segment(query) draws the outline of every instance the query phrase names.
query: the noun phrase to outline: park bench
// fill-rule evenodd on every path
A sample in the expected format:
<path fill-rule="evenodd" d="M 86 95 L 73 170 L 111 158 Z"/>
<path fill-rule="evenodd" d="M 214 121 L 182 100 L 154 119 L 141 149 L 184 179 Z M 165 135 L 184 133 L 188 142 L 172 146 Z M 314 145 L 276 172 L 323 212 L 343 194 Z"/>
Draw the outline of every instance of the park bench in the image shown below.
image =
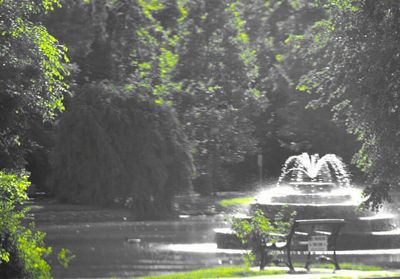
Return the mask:
<path fill-rule="evenodd" d="M 278 250 L 283 251 L 286 256 L 286 261 L 282 262 L 290 269 L 290 272 L 295 272 L 291 257 L 291 253 L 294 251 L 302 251 L 306 253 L 307 257 L 305 267 L 308 271 L 312 262 L 311 256 L 317 252 L 322 255 L 328 250 L 333 252 L 333 260 L 325 256 L 320 256 L 320 259 L 334 264 L 334 271 L 340 269 L 340 268 L 336 253 L 336 243 L 341 229 L 345 223 L 344 219 L 309 219 L 307 220 L 294 220 L 287 235 L 280 235 L 281 240 L 271 243 L 266 243 L 261 256 L 261 267 L 265 266 L 268 254 L 271 250 Z"/>

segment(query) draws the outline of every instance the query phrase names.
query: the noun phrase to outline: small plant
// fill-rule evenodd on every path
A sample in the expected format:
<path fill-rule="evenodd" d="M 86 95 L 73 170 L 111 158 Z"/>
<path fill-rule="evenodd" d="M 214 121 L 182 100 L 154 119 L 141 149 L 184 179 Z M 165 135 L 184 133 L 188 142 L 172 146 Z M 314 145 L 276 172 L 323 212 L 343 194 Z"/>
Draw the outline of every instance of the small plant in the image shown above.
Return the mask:
<path fill-rule="evenodd" d="M 296 212 L 289 213 L 287 210 L 287 206 L 284 206 L 281 211 L 278 212 L 273 220 L 271 220 L 264 215 L 263 211 L 257 210 L 254 215 L 250 220 L 244 220 L 236 218 L 233 218 L 232 223 L 232 227 L 237 237 L 241 240 L 243 244 L 249 246 L 251 249 L 251 253 L 245 256 L 245 260 L 246 264 L 250 265 L 254 263 L 255 259 L 259 259 L 261 271 L 266 265 L 268 260 L 267 256 L 268 246 L 277 243 L 287 233 L 290 228 Z"/>
<path fill-rule="evenodd" d="M 51 247 L 47 247 L 44 242 L 45 233 L 33 230 L 34 223 L 25 225 L 29 209 L 23 205 L 28 198 L 26 191 L 29 185 L 28 175 L 25 171 L 13 172 L 6 172 L 0 171 L 0 255 L 0 278 L 21 278 L 44 279 L 52 278 L 50 266 L 46 260 L 46 258 L 52 251 Z M 70 252 L 63 248 L 58 256 L 62 260 L 62 265 L 66 267 L 69 261 L 73 259 Z"/>
<path fill-rule="evenodd" d="M 62 248 L 57 255 L 57 258 L 60 264 L 65 268 L 67 268 L 68 267 L 70 262 L 76 257 L 69 249 L 63 248 Z"/>
<path fill-rule="evenodd" d="M 43 240 L 44 234 L 40 232 L 31 232 L 32 225 L 28 227 L 23 225 L 22 221 L 27 215 L 27 209 L 23 207 L 23 203 L 27 200 L 26 190 L 29 185 L 27 172 L 9 173 L 0 171 L 0 194 L 1 198 L 0 205 L 0 277 L 47 278 L 51 278 L 50 267 L 44 259 L 51 251 L 51 248 L 45 247 Z"/>

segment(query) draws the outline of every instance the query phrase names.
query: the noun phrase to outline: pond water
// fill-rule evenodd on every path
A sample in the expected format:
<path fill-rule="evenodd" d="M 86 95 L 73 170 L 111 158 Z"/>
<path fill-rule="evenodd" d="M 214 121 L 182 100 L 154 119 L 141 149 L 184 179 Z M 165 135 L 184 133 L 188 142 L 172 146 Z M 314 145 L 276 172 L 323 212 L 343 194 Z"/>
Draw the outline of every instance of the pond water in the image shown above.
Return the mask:
<path fill-rule="evenodd" d="M 190 270 L 221 265 L 242 263 L 241 251 L 233 251 L 216 249 L 213 228 L 229 226 L 222 215 L 182 216 L 176 220 L 160 221 L 130 221 L 128 212 L 116 209 L 103 209 L 74 205 L 63 205 L 52 202 L 41 202 L 32 203 L 32 210 L 35 216 L 37 228 L 42 231 L 46 232 L 46 243 L 54 248 L 55 253 L 62 248 L 68 248 L 76 257 L 67 269 L 62 268 L 53 255 L 51 259 L 54 274 L 56 278 L 109 278 L 113 276 L 120 278 L 126 278 L 154 274 Z"/>
<path fill-rule="evenodd" d="M 86 206 L 60 204 L 51 200 L 40 200 L 32 202 L 31 206 L 38 229 L 47 233 L 46 241 L 56 253 L 62 248 L 68 248 L 76 257 L 66 270 L 61 266 L 54 255 L 50 259 L 55 278 L 108 278 L 112 277 L 129 278 L 147 275 L 184 271 L 223 265 L 241 265 L 244 251 L 238 250 L 216 249 L 214 228 L 226 228 L 230 227 L 223 214 L 213 211 L 215 215 L 181 215 L 178 219 L 163 221 L 134 221 L 129 211 L 118 209 L 108 209 Z M 338 251 L 340 262 L 347 262 L 380 265 L 395 268 L 400 268 L 400 249 L 386 249 L 384 250 L 370 250 Z M 216 204 L 214 199 L 203 203 L 202 210 L 196 212 L 205 212 Z M 294 256 L 294 260 L 304 261 L 304 255 Z"/>

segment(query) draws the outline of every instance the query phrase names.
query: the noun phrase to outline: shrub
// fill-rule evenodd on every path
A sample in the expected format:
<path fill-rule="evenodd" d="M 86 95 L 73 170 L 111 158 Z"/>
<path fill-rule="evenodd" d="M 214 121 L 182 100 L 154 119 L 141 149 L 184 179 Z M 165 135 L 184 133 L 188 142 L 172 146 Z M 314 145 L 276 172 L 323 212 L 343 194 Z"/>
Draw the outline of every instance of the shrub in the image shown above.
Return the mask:
<path fill-rule="evenodd" d="M 171 108 L 167 106 L 157 105 L 145 99 L 143 95 L 128 93 L 117 87 L 104 83 L 100 83 L 86 86 L 80 94 L 74 98 L 70 107 L 63 115 L 60 121 L 54 150 L 52 151 L 53 177 L 51 192 L 62 200 L 70 202 L 99 204 L 106 205 L 117 204 L 131 208 L 138 217 L 145 218 L 166 216 L 171 210 L 171 201 L 174 194 L 189 187 L 192 165 L 187 142 L 178 122 Z"/>
<path fill-rule="evenodd" d="M 267 245 L 275 243 L 283 238 L 281 236 L 286 234 L 290 228 L 292 222 L 296 212 L 288 213 L 285 206 L 280 212 L 279 211 L 273 220 L 271 220 L 264 216 L 264 212 L 258 209 L 250 220 L 245 219 L 233 218 L 232 223 L 232 227 L 236 235 L 243 243 L 251 248 L 251 253 L 246 256 L 245 260 L 249 265 L 258 258 L 260 264 L 260 269 L 264 269 L 268 259 L 266 258 L 267 252 Z"/>
<path fill-rule="evenodd" d="M 0 208 L 0 278 L 52 278 L 50 265 L 44 259 L 51 251 L 51 247 L 45 247 L 43 240 L 44 234 L 40 232 L 31 232 L 32 225 L 26 227 L 23 223 L 23 219 L 27 217 L 27 208 L 22 207 L 23 203 L 27 200 L 26 190 L 29 185 L 27 174 L 23 172 L 15 173 L 7 173 L 0 170 L 0 193 L 2 198 Z"/>

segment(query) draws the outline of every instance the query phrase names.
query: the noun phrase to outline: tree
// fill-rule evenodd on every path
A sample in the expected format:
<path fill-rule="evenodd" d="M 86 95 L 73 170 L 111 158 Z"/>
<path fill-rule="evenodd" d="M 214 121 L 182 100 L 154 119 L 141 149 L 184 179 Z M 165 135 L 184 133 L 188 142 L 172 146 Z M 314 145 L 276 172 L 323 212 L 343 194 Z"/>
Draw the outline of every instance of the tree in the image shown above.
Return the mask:
<path fill-rule="evenodd" d="M 312 97 L 299 91 L 296 86 L 300 77 L 313 66 L 296 53 L 300 45 L 290 43 L 301 36 L 316 21 L 324 18 L 325 14 L 323 9 L 311 1 L 253 1 L 249 3 L 241 1 L 235 1 L 235 10 L 241 19 L 240 28 L 236 28 L 242 39 L 239 49 L 246 45 L 252 55 L 251 64 L 256 66 L 257 72 L 251 84 L 256 91 L 260 92 L 261 98 L 255 100 L 256 105 L 249 104 L 242 114 L 251 125 L 244 136 L 253 140 L 254 149 L 250 152 L 246 152 L 243 159 L 230 168 L 236 175 L 234 180 L 238 183 L 248 182 L 242 179 L 256 176 L 256 161 L 254 154 L 256 150 L 264 155 L 264 173 L 270 176 L 279 176 L 281 165 L 288 156 L 302 152 L 311 152 L 326 153 L 335 152 L 346 158 L 348 153 L 355 150 L 353 137 L 347 135 L 330 120 L 330 107 L 322 108 L 317 111 L 305 108 Z M 231 82 L 229 74 L 223 79 L 233 85 L 239 80 L 245 80 L 247 70 L 240 71 L 240 59 L 237 64 L 230 63 L 223 69 L 218 68 L 219 72 L 226 73 L 231 69 L 237 75 L 230 75 L 236 80 Z M 225 57 L 234 62 L 235 48 L 224 48 L 234 55 L 229 56 L 222 53 L 217 57 Z M 192 72 L 201 71 L 198 66 L 209 60 L 205 57 L 197 63 Z M 218 16 L 219 21 L 213 20 L 218 26 L 222 26 L 222 16 Z M 244 102 L 251 102 L 253 98 L 246 98 Z M 219 73 L 213 73 L 213 82 Z M 230 26 L 220 28 L 229 31 Z M 203 41 L 193 45 L 204 45 Z M 240 81 L 239 85 L 247 84 Z M 194 53 L 195 58 L 200 55 Z M 205 50 L 211 49 L 209 45 Z M 237 86 L 241 90 L 245 92 L 241 87 Z"/>
<path fill-rule="evenodd" d="M 268 104 L 265 92 L 260 92 L 256 84 L 258 77 L 258 65 L 255 59 L 255 54 L 248 40 L 238 1 L 216 1 L 212 2 L 194 1 L 188 6 L 187 26 L 188 34 L 183 42 L 180 62 L 177 67 L 176 79 L 182 81 L 182 88 L 184 92 L 174 95 L 174 103 L 187 134 L 193 145 L 193 153 L 197 170 L 197 178 L 195 182 L 195 189 L 202 193 L 208 194 L 218 190 L 228 190 L 233 188 L 234 183 L 232 167 L 258 151 L 258 144 L 254 134 L 255 128 L 252 119 L 263 111 Z"/>
<path fill-rule="evenodd" d="M 57 13 L 61 16 L 50 17 L 47 24 L 52 25 L 54 32 L 60 34 L 60 38 L 70 42 L 73 62 L 77 63 L 75 94 L 60 121 L 52 154 L 53 172 L 52 182 L 49 186 L 51 192 L 62 200 L 73 202 L 128 206 L 139 219 L 161 217 L 171 214 L 172 196 L 183 189 L 190 189 L 191 184 L 192 164 L 185 136 L 182 132 L 171 104 L 170 92 L 180 90 L 180 84 L 171 78 L 179 57 L 177 52 L 184 29 L 174 29 L 177 24 L 183 25 L 186 9 L 183 1 L 114 1 L 94 0 L 69 2 Z M 83 14 L 87 17 L 69 26 L 69 20 Z M 81 27 L 84 33 L 73 38 L 69 33 Z M 72 138 L 82 134 L 82 141 L 77 141 Z M 165 17 L 166 12 L 174 15 Z M 78 40 L 83 36 L 83 44 Z"/>
<path fill-rule="evenodd" d="M 18 1 L 6 0 L 0 2 L 0 15 L 2 19 L 0 30 L 0 106 L 1 113 L 0 124 L 0 167 L 17 168 L 22 167 L 25 163 L 24 156 L 34 145 L 29 133 L 34 118 L 40 121 L 50 120 L 54 118 L 56 112 L 63 110 L 62 98 L 68 87 L 64 80 L 68 73 L 63 63 L 69 61 L 65 54 L 65 49 L 53 36 L 49 34 L 44 26 L 31 20 L 35 16 L 53 9 L 53 6 L 58 4 L 57 0 L 45 1 Z"/>
<path fill-rule="evenodd" d="M 76 79 L 79 87 L 90 81 L 106 79 L 124 87 L 129 92 L 145 96 L 160 105 L 174 107 L 193 145 L 195 162 L 199 173 L 211 174 L 214 187 L 222 179 L 220 173 L 223 165 L 237 162 L 256 149 L 255 141 L 251 133 L 252 125 L 247 115 L 250 110 L 254 114 L 260 103 L 248 89 L 245 64 L 240 56 L 241 51 L 236 42 L 237 32 L 233 24 L 233 15 L 222 2 L 204 5 L 202 1 L 166 1 L 110 2 L 97 0 L 88 2 L 80 1 L 65 3 L 65 7 L 48 20 L 48 24 L 61 40 L 69 45 L 71 50 L 71 60 L 79 65 L 80 72 Z M 197 33 L 198 28 L 210 29 L 200 38 Z M 75 22 L 69 25 L 70 18 L 85 18 L 84 22 Z M 220 42 L 215 32 L 224 32 L 224 42 Z M 211 21 L 200 20 L 205 13 L 210 13 Z M 71 35 L 77 28 L 84 31 L 76 35 L 79 39 Z M 221 12 L 223 16 L 223 25 L 219 26 Z M 219 48 L 223 48 L 224 57 L 220 57 Z M 190 67 L 197 63 L 203 63 L 201 67 Z M 198 45 L 199 39 L 209 43 Z M 243 85 L 237 82 L 244 77 Z M 218 59 L 214 61 L 209 60 L 211 56 Z M 208 113 L 197 113 L 205 110 Z M 217 81 L 212 80 L 218 75 Z M 204 64 L 204 58 L 209 62 Z M 210 45 L 210 50 L 205 49 Z"/>
<path fill-rule="evenodd" d="M 400 119 L 400 114 L 398 109 L 399 97 L 398 91 L 399 83 L 399 75 L 398 71 L 400 54 L 398 49 L 399 39 L 399 22 L 400 4 L 396 1 L 378 1 L 360 0 L 358 1 L 325 1 L 323 6 L 327 12 L 328 16 L 326 20 L 316 22 L 313 27 L 302 40 L 306 48 L 299 51 L 302 56 L 313 62 L 313 68 L 303 78 L 298 88 L 303 91 L 314 92 L 315 99 L 309 105 L 315 107 L 331 106 L 333 114 L 333 119 L 344 126 L 349 133 L 356 135 L 362 146 L 354 157 L 354 161 L 357 165 L 367 176 L 367 186 L 365 192 L 368 198 L 365 204 L 376 209 L 386 200 L 390 200 L 390 191 L 397 188 L 399 184 L 399 166 L 400 160 L 398 149 L 400 145 L 398 134 Z"/>
<path fill-rule="evenodd" d="M 9 278 L 51 278 L 50 267 L 44 258 L 51 252 L 51 248 L 47 248 L 43 243 L 44 234 L 40 232 L 32 232 L 32 225 L 25 225 L 28 209 L 23 207 L 27 198 L 26 191 L 29 184 L 27 174 L 22 169 L 25 163 L 25 155 L 34 145 L 31 129 L 31 124 L 53 119 L 56 113 L 63 109 L 61 99 L 69 86 L 62 80 L 68 73 L 63 63 L 69 61 L 65 54 L 65 50 L 52 35 L 48 33 L 45 27 L 32 19 L 51 10 L 60 3 L 56 0 L 32 1 L 22 1 L 4 0 L 0 2 L 0 17 L 2 23 L 0 27 L 0 158 L 0 168 L 15 168 L 11 171 L 0 170 L 0 277 Z"/>
<path fill-rule="evenodd" d="M 188 143 L 173 112 L 170 108 L 157 105 L 139 95 L 130 94 L 122 89 L 111 84 L 101 83 L 86 86 L 78 97 L 74 98 L 69 110 L 66 111 L 60 121 L 54 149 L 52 153 L 54 171 L 51 192 L 61 200 L 72 202 L 124 206 L 132 209 L 134 214 L 139 218 L 165 217 L 171 213 L 172 199 L 174 194 L 188 189 L 191 185 L 190 178 L 192 170 L 191 157 L 188 151 Z"/>

